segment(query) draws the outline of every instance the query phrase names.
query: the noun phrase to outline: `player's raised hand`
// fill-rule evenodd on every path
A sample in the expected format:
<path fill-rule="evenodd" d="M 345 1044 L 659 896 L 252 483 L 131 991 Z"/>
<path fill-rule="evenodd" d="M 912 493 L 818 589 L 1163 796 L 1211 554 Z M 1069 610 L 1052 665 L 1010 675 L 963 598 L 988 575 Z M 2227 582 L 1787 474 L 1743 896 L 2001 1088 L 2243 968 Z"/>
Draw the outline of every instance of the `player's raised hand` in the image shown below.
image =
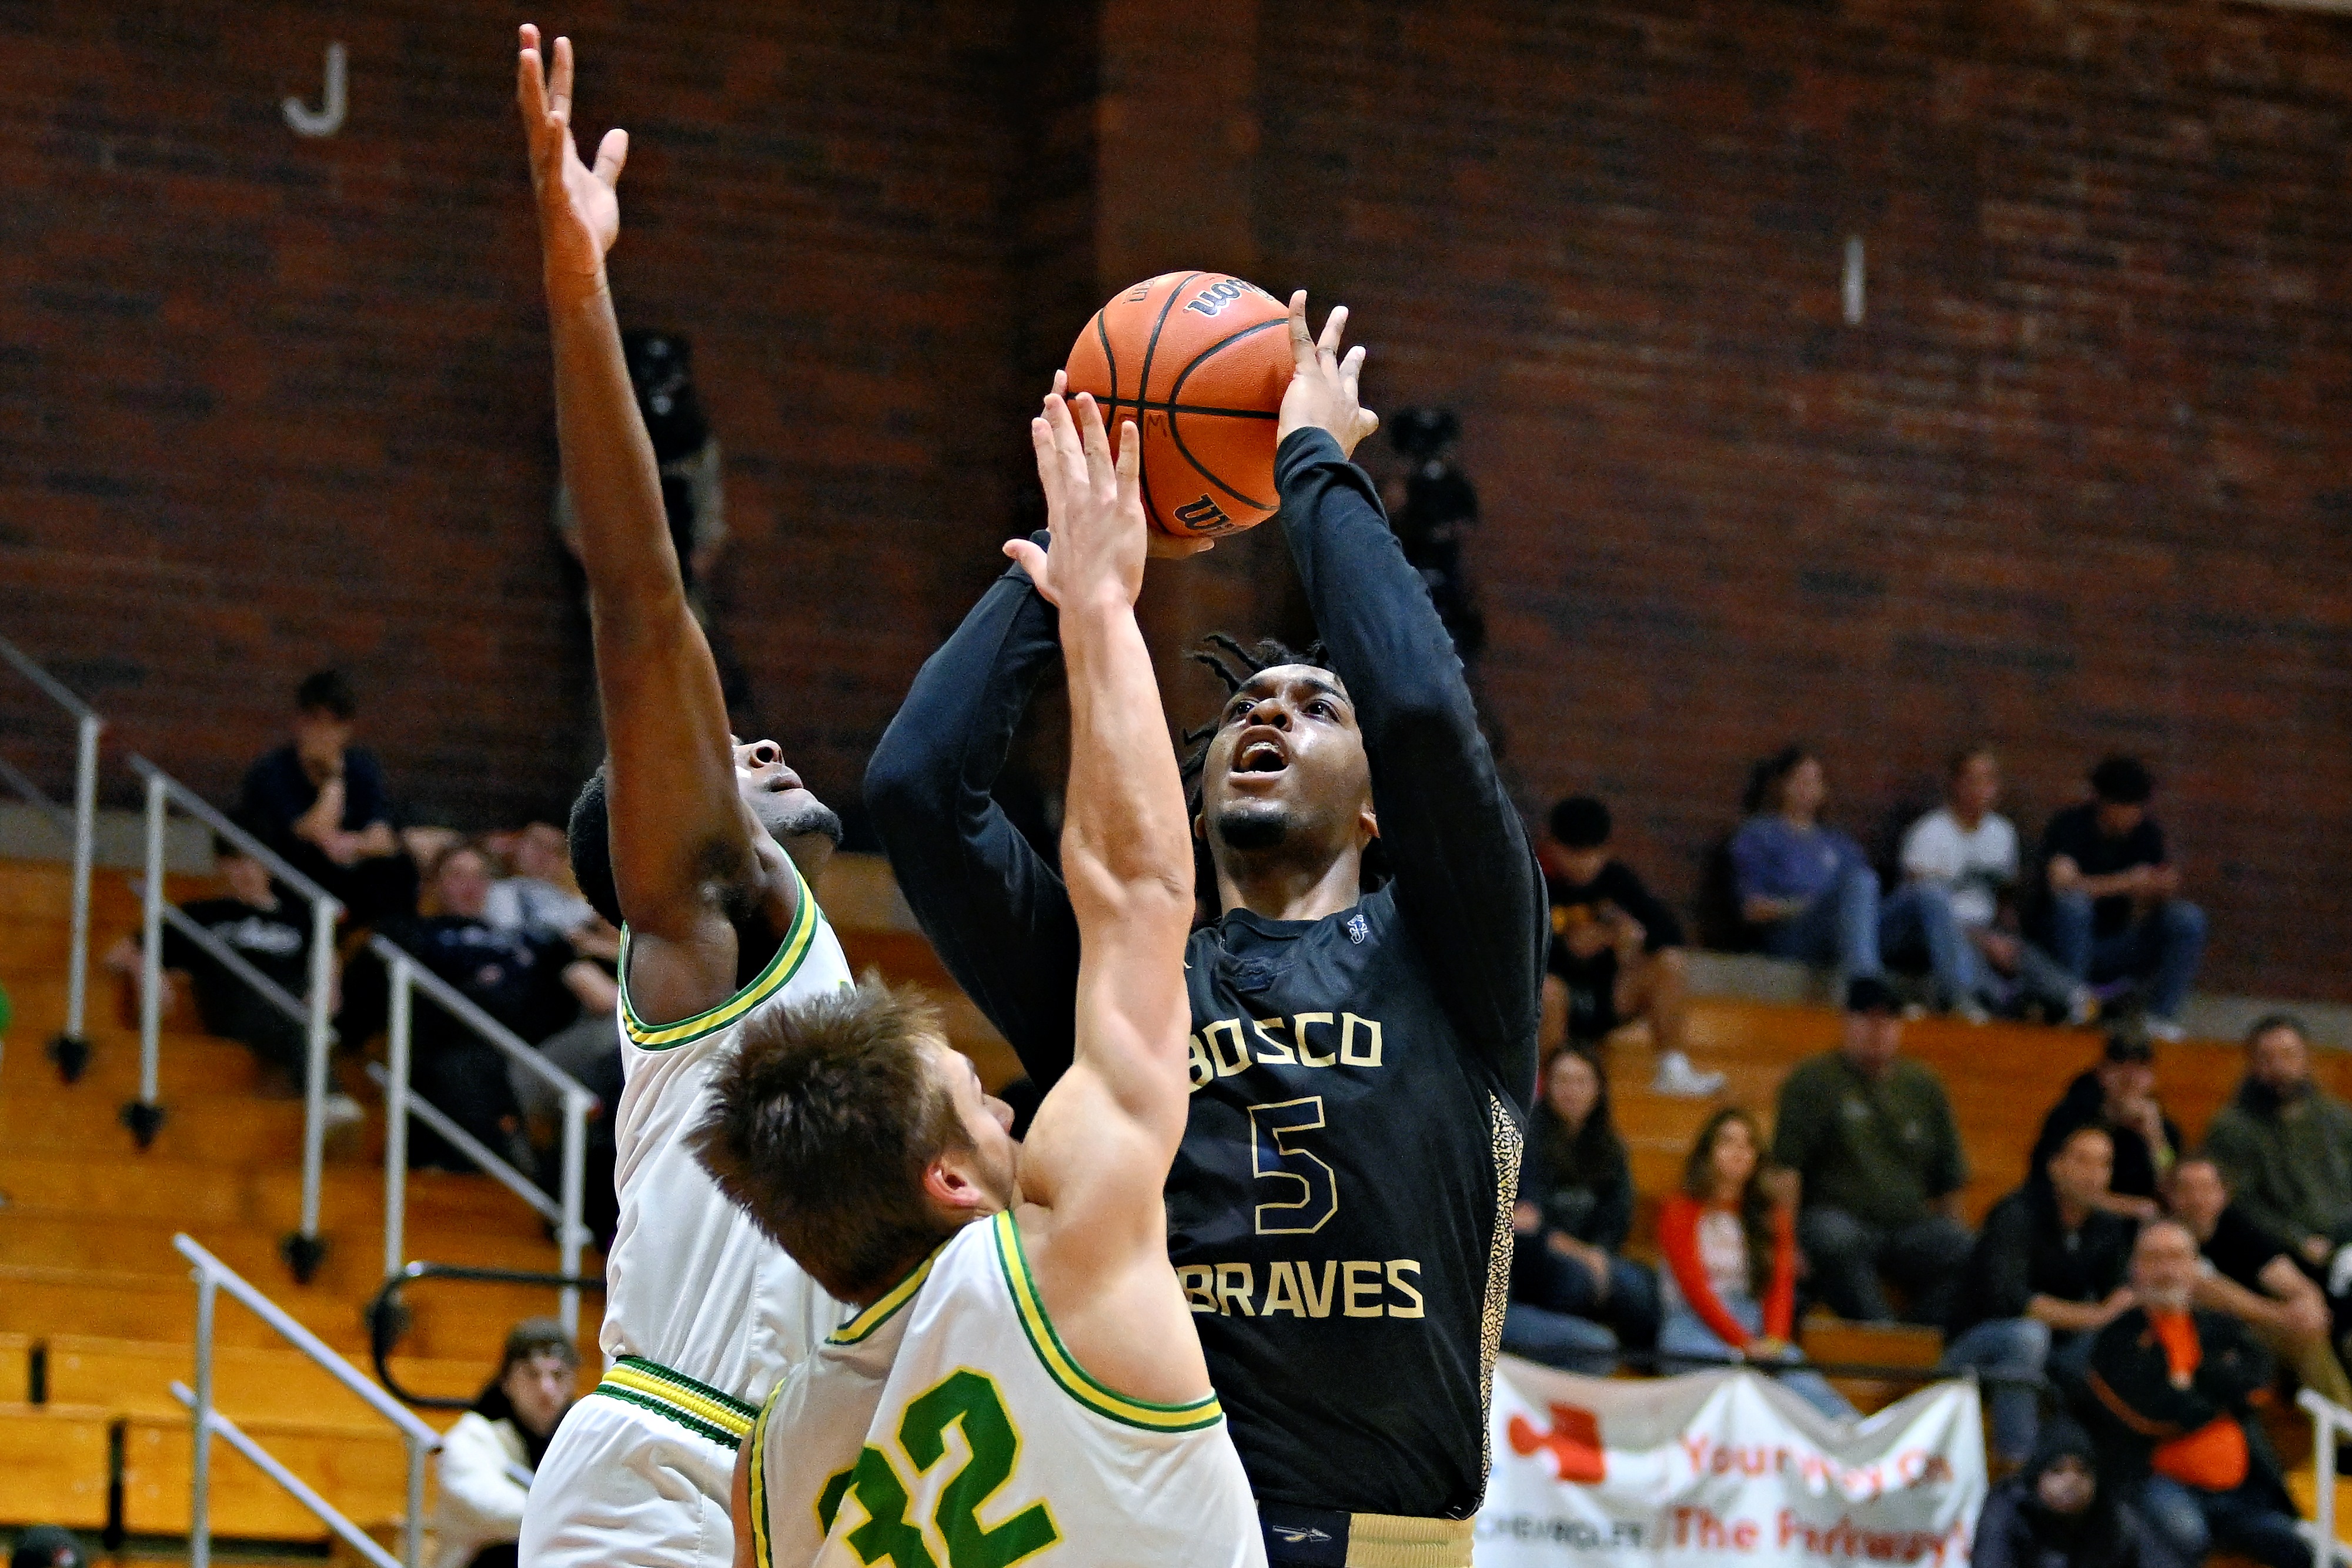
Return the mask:
<path fill-rule="evenodd" d="M 1114 460 L 1098 406 L 1089 394 L 1080 393 L 1074 408 L 1058 392 L 1045 398 L 1043 414 L 1032 421 L 1033 444 L 1046 500 L 1052 550 L 1050 555 L 1027 539 L 1008 540 L 1003 549 L 1028 572 L 1043 596 L 1065 612 L 1090 604 L 1131 606 L 1139 591 L 1147 551 L 1147 532 L 1139 486 L 1139 434 L 1131 421 L 1123 431 L 1118 455 Z"/>
<path fill-rule="evenodd" d="M 573 54 L 569 37 L 555 38 L 551 69 L 543 71 L 538 28 L 526 23 L 520 29 L 517 98 L 529 141 L 530 164 L 543 246 L 545 276 L 550 291 L 593 292 L 604 288 L 604 257 L 616 239 L 619 228 L 617 186 L 629 148 L 625 131 L 608 131 L 600 143 L 593 168 L 581 162 L 571 127 L 573 95 Z"/>
<path fill-rule="evenodd" d="M 1335 308 L 1328 317 L 1319 341 L 1307 329 L 1305 290 L 1297 290 L 1290 298 L 1288 329 L 1294 358 L 1294 374 L 1280 408 L 1277 439 L 1302 428 L 1321 428 L 1331 434 L 1346 455 L 1380 424 L 1377 415 L 1360 406 L 1358 394 L 1360 371 L 1367 350 L 1360 344 L 1340 355 L 1340 346 L 1349 314 L 1346 306 Z"/>

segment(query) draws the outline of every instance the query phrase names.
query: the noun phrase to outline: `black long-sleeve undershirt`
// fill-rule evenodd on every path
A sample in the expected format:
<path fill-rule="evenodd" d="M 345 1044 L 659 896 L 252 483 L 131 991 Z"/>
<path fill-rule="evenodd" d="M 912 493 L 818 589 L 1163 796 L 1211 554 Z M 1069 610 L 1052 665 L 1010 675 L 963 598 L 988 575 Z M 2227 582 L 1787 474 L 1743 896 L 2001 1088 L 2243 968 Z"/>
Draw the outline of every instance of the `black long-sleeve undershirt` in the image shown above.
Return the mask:
<path fill-rule="evenodd" d="M 1396 898 L 1465 1045 L 1481 1054 L 1523 1112 L 1532 1098 L 1538 983 L 1548 938 L 1541 884 L 1518 816 L 1500 781 L 1449 637 L 1386 523 L 1371 477 L 1347 460 L 1327 432 L 1293 432 L 1276 455 L 1282 525 L 1329 661 L 1357 710 Z M 950 973 L 1005 1036 L 1039 1087 L 1051 1085 L 1072 1061 L 1078 934 L 1063 883 L 990 796 L 1036 683 L 1059 661 L 1055 613 L 1017 566 L 993 584 L 955 633 L 926 663 L 868 766 L 867 802 L 905 897 Z"/>

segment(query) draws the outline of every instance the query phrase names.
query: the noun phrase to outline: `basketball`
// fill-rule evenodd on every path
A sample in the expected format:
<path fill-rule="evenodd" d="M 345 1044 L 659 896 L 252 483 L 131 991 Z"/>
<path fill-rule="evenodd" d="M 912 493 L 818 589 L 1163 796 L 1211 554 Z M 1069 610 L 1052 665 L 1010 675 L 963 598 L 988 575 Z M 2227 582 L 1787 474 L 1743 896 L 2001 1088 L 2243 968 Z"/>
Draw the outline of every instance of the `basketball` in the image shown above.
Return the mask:
<path fill-rule="evenodd" d="M 1100 402 L 1115 449 L 1126 418 L 1136 421 L 1143 442 L 1139 458 L 1143 500 L 1152 528 L 1182 538 L 1223 535 L 1255 527 L 1277 510 L 1274 469 L 1279 405 L 1294 371 L 1284 303 L 1244 280 L 1212 272 L 1165 273 L 1125 290 L 1098 310 L 1074 345 L 1066 367 L 1068 394 L 1089 393 Z"/>

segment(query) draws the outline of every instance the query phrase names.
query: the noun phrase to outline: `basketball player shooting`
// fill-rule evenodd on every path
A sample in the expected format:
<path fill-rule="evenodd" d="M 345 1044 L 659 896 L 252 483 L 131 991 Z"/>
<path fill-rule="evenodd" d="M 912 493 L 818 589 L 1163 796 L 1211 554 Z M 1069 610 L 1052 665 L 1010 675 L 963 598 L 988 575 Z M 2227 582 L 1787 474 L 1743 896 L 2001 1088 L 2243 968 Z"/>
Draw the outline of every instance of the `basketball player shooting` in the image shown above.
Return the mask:
<path fill-rule="evenodd" d="M 1297 655 L 1268 643 L 1215 665 L 1231 696 L 1202 737 L 1193 826 L 1207 846 L 1213 918 L 1187 944 L 1192 1108 L 1167 1191 L 1171 1249 L 1277 1563 L 1469 1563 L 1472 1516 L 1486 1484 L 1486 1413 L 1507 1282 L 1521 1128 L 1532 1097 L 1538 987 L 1549 929 L 1533 857 L 1478 727 L 1459 663 L 1423 586 L 1386 525 L 1373 482 L 1348 455 L 1377 422 L 1357 402 L 1360 348 L 1340 357 L 1344 309 L 1310 337 L 1302 293 L 1290 303 L 1295 373 L 1279 411 L 1279 517 L 1324 645 Z M 1024 560 L 995 584 L 922 671 L 869 766 L 867 800 L 905 894 L 948 968 L 1011 1041 L 1038 1084 L 1055 1085 L 1073 1059 L 1069 999 L 1083 956 L 1069 894 L 990 794 L 1029 695 L 1057 656 L 1057 616 Z"/>
<path fill-rule="evenodd" d="M 625 132 L 608 131 L 592 166 L 582 163 L 570 130 L 574 70 L 569 40 L 555 39 L 551 71 L 543 72 L 537 29 L 521 27 L 518 86 L 542 244 L 562 464 L 577 511 L 608 760 L 573 807 L 572 862 L 585 897 L 625 932 L 621 967 L 625 1088 L 615 1118 L 619 1221 L 607 1262 L 607 1310 L 600 1338 L 612 1369 L 562 1424 L 530 1490 L 518 1550 L 531 1568 L 622 1562 L 667 1568 L 722 1568 L 734 1555 L 726 1502 L 736 1448 L 782 1373 L 840 1320 L 840 1310 L 718 1192 L 685 1143 L 740 1030 L 769 1009 L 850 985 L 847 967 L 806 883 L 837 841 L 838 821 L 784 764 L 773 742 L 737 743 L 730 735 L 714 661 L 688 607 L 664 509 L 654 453 L 632 394 L 604 262 L 620 230 L 616 188 L 628 147 Z"/>
<path fill-rule="evenodd" d="M 970 1061 L 949 1047 L 930 1008 L 877 983 L 763 1016 L 747 1029 L 697 1143 L 717 1180 L 825 1288 L 863 1309 L 780 1387 L 746 1447 L 734 1501 L 739 1564 L 996 1568 L 1011 1563 L 1238 1567 L 1264 1562 L 1254 1509 L 1168 1254 L 1161 1186 L 1185 1127 L 1188 1046 L 1182 957 L 1194 900 L 1185 801 L 1134 607 L 1147 541 L 1132 426 L 1115 465 L 1096 404 L 1052 397 L 1032 432 L 1048 504 L 1052 557 L 1026 540 L 1007 545 L 1060 617 L 1070 677 L 1072 758 L 1062 855 L 1079 938 L 1070 1065 L 1040 1107 L 1025 1145 L 1012 1140 L 1009 1108 L 984 1095 Z"/>

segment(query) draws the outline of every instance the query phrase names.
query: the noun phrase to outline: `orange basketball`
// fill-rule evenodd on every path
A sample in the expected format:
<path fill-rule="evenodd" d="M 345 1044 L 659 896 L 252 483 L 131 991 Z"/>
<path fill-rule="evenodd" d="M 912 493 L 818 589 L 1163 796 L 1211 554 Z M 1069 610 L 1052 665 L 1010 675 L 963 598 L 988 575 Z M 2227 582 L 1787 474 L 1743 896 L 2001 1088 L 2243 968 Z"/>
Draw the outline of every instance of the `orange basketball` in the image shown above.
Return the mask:
<path fill-rule="evenodd" d="M 1152 528 L 1176 537 L 1213 536 L 1249 528 L 1267 519 L 1278 509 L 1273 475 L 1279 405 L 1294 371 L 1284 303 L 1245 281 L 1216 272 L 1164 273 L 1124 291 L 1098 311 L 1074 345 L 1066 367 L 1069 393 L 1089 392 L 1100 402 L 1116 449 L 1123 419 L 1134 419 L 1141 434 L 1140 473 L 1144 502 Z"/>

